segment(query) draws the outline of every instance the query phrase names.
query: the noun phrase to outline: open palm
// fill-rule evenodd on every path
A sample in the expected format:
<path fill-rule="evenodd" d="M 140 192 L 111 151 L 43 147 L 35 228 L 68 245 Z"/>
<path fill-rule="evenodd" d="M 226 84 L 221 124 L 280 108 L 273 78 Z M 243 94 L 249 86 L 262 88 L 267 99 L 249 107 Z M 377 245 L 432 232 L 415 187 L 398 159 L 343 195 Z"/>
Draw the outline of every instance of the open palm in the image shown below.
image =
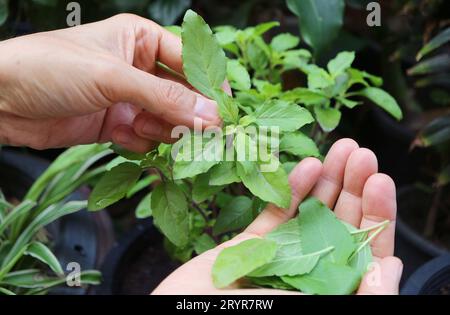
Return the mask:
<path fill-rule="evenodd" d="M 393 257 L 396 210 L 396 197 L 395 184 L 389 176 L 378 173 L 377 159 L 373 152 L 364 148 L 360 148 L 356 142 L 350 139 L 343 139 L 336 142 L 330 150 L 323 164 L 315 158 L 307 158 L 301 161 L 291 173 L 289 179 L 292 190 L 292 201 L 290 209 L 282 209 L 270 204 L 246 230 L 231 240 L 196 257 L 179 268 L 160 284 L 153 294 L 291 294 L 293 292 L 269 289 L 239 289 L 239 283 L 232 284 L 229 288 L 220 290 L 215 288 L 212 282 L 211 270 L 217 256 L 223 248 L 235 245 L 247 239 L 263 236 L 278 226 L 295 216 L 299 203 L 306 197 L 310 195 L 316 197 L 333 209 L 337 217 L 359 228 L 366 228 L 386 220 L 391 221 L 385 230 L 372 240 L 371 244 L 372 252 L 378 267 L 365 275 L 358 290 L 357 294 L 397 294 L 399 282 L 402 272 L 402 263 L 398 258 Z"/>

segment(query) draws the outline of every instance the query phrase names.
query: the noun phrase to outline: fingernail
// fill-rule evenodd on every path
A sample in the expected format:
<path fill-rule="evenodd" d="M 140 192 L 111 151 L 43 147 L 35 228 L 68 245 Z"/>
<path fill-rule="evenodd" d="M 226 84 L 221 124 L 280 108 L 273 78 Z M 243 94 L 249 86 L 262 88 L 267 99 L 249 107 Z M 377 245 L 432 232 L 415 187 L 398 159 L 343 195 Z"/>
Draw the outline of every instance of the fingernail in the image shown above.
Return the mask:
<path fill-rule="evenodd" d="M 198 96 L 197 99 L 195 107 L 195 116 L 207 121 L 215 121 L 219 118 L 217 106 L 215 102 L 213 101 L 208 100 L 204 97 Z"/>
<path fill-rule="evenodd" d="M 117 132 L 116 137 L 116 141 L 121 144 L 130 144 L 132 142 L 132 138 L 130 134 L 129 133 L 120 131 L 121 132 Z"/>
<path fill-rule="evenodd" d="M 399 262 L 398 263 L 396 270 L 396 274 L 395 274 L 398 281 L 399 283 L 400 281 L 402 276 L 403 270 L 403 263 Z"/>
<path fill-rule="evenodd" d="M 141 132 L 142 130 L 143 135 L 151 137 L 152 136 L 158 136 L 161 134 L 162 130 L 161 124 L 160 126 L 159 124 L 152 122 L 148 121 L 144 121 L 146 122 L 144 123 Z"/>

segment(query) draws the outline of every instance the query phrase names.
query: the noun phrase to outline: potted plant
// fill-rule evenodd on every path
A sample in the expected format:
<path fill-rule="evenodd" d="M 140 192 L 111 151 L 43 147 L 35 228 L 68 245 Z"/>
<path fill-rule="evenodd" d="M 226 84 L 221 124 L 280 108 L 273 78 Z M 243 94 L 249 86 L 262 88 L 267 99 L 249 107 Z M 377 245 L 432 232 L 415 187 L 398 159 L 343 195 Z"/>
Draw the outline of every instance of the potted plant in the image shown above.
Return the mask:
<path fill-rule="evenodd" d="M 88 167 L 96 161 L 110 152 L 103 144 L 84 147 L 76 147 L 64 152 L 51 166 L 39 159 L 3 149 L 0 154 L 0 169 L 1 175 L 0 186 L 5 193 L 0 195 L 0 290 L 2 294 L 44 294 L 48 292 L 70 294 L 81 294 L 86 292 L 85 287 L 76 286 L 72 287 L 64 286 L 67 280 L 71 281 L 79 279 L 82 285 L 99 283 L 101 274 L 89 268 L 94 268 L 101 253 L 98 249 L 101 245 L 96 242 L 96 227 L 91 215 L 79 211 L 86 208 L 83 194 L 75 191 L 81 184 L 101 173 L 104 169 L 96 168 L 87 172 Z M 80 274 L 71 273 L 71 263 L 77 263 L 81 270 Z"/>
<path fill-rule="evenodd" d="M 181 34 L 183 42 L 183 59 L 185 79 L 203 94 L 217 101 L 224 126 L 209 134 L 199 132 L 187 133 L 174 145 L 161 144 L 157 149 L 146 154 L 138 155 L 115 148 L 119 156 L 109 163 L 108 170 L 96 184 L 89 199 L 88 208 L 94 212 L 117 202 L 132 192 L 145 188 L 152 182 L 152 187 L 136 210 L 140 218 L 152 217 L 154 224 L 163 233 L 165 247 L 170 256 L 180 261 L 186 261 L 226 240 L 249 224 L 269 201 L 285 209 L 290 204 L 290 188 L 286 177 L 298 159 L 309 156 L 321 156 L 319 148 L 326 143 L 326 136 L 340 123 L 342 107 L 354 108 L 360 104 L 359 97 L 366 97 L 398 119 L 402 114 L 395 100 L 380 88 L 381 79 L 368 73 L 351 67 L 355 57 L 354 52 L 342 52 L 330 61 L 325 69 L 312 63 L 310 51 L 296 48 L 300 38 L 288 33 L 277 35 L 267 44 L 262 35 L 279 23 L 271 22 L 240 30 L 230 26 L 217 27 L 214 34 L 201 17 L 189 9 L 184 18 L 183 27 L 170 27 L 175 34 Z M 283 90 L 282 74 L 288 70 L 300 71 L 307 76 L 308 86 Z M 136 251 L 130 247 L 116 261 L 108 260 L 104 268 L 110 269 L 109 263 L 118 267 L 112 273 L 116 278 L 109 283 L 124 283 L 120 267 L 126 265 L 128 252 Z M 261 142 L 268 149 L 266 158 L 251 159 L 251 154 Z M 222 91 L 221 86 L 227 76 L 235 95 L 229 95 Z M 261 131 L 266 127 L 275 127 L 262 139 L 252 131 Z M 149 170 L 158 175 L 157 181 L 150 180 Z M 278 131 L 280 136 L 279 145 L 266 145 L 276 141 Z M 174 72 L 164 65 L 159 65 L 168 72 Z"/>
<path fill-rule="evenodd" d="M 408 279 L 401 291 L 402 295 L 450 295 L 450 254 L 446 254 L 435 258 L 422 266 Z"/>

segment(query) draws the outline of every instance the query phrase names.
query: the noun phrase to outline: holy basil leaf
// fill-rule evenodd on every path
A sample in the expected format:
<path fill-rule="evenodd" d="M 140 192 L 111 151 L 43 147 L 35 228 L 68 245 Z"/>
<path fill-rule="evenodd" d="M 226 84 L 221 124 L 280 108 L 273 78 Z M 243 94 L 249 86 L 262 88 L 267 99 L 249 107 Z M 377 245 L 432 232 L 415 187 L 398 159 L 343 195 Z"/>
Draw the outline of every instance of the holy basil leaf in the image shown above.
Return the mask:
<path fill-rule="evenodd" d="M 321 127 L 325 132 L 329 132 L 335 129 L 339 124 L 341 117 L 341 113 L 338 109 L 329 107 L 315 107 L 314 110 L 315 115 L 317 120 Z"/>
<path fill-rule="evenodd" d="M 317 264 L 322 255 L 326 255 L 328 253 L 333 250 L 333 247 L 329 247 L 320 251 L 313 253 L 302 255 L 288 255 L 290 256 L 280 255 L 281 256 L 276 255 L 274 259 L 268 263 L 250 273 L 249 276 L 254 277 L 281 276 L 296 276 L 306 274 L 311 272 Z"/>
<path fill-rule="evenodd" d="M 360 272 L 361 276 L 363 276 L 368 270 L 369 265 L 373 260 L 372 252 L 370 246 L 370 244 L 367 244 L 355 255 L 348 262 L 349 266 Z"/>
<path fill-rule="evenodd" d="M 298 87 L 288 91 L 284 92 L 280 99 L 287 101 L 298 103 L 306 105 L 312 105 L 323 104 L 328 102 L 328 98 L 323 94 L 319 92 L 310 90 L 310 89 Z"/>
<path fill-rule="evenodd" d="M 226 185 L 237 182 L 241 181 L 237 174 L 236 166 L 235 162 L 229 161 L 224 161 L 216 165 L 212 169 L 211 167 L 210 174 L 209 185 L 217 186 Z"/>
<path fill-rule="evenodd" d="M 291 190 L 288 181 L 287 175 L 282 167 L 278 166 L 277 170 L 273 172 L 265 172 L 261 170 L 261 165 L 255 162 L 237 162 L 237 172 L 243 183 L 254 195 L 265 201 L 273 203 L 283 208 L 289 208 L 291 197 Z"/>
<path fill-rule="evenodd" d="M 208 198 L 222 190 L 226 186 L 220 185 L 222 186 L 217 186 L 210 185 L 211 172 L 206 172 L 208 173 L 201 174 L 197 176 L 193 184 L 192 196 L 193 202 L 200 203 L 208 199 Z"/>
<path fill-rule="evenodd" d="M 272 231 L 266 234 L 265 238 L 277 242 L 277 256 L 301 255 L 302 253 L 300 234 L 300 227 L 297 218 L 294 218 L 285 223 L 280 225 Z"/>
<path fill-rule="evenodd" d="M 352 52 L 345 51 L 341 52 L 333 59 L 328 63 L 327 68 L 330 74 L 334 77 L 336 77 L 345 72 L 350 67 L 353 62 L 355 58 L 355 53 L 353 52 Z"/>
<path fill-rule="evenodd" d="M 88 208 L 93 211 L 103 209 L 123 198 L 127 193 L 135 184 L 141 175 L 142 171 L 140 167 L 134 163 L 130 162 L 125 162 L 113 168 L 103 176 L 97 184 L 89 197 Z"/>
<path fill-rule="evenodd" d="M 186 198 L 183 192 L 176 184 L 168 182 L 169 183 L 162 183 L 152 192 L 151 203 L 152 214 L 156 225 L 160 228 L 164 235 L 174 244 L 179 247 L 183 247 L 187 244 L 189 237 L 189 225 L 188 206 Z"/>
<path fill-rule="evenodd" d="M 244 241 L 234 246 L 226 248 L 220 252 L 212 268 L 212 276 L 215 287 L 219 288 L 223 288 L 231 284 L 235 281 L 243 277 L 254 270 L 272 260 L 275 255 L 277 247 L 275 242 L 268 240 L 256 238 Z"/>
<path fill-rule="evenodd" d="M 182 26 L 183 58 L 183 69 L 189 83 L 196 88 L 203 94 L 211 98 L 213 97 L 213 90 L 221 87 L 225 80 L 226 76 L 226 59 L 225 54 L 211 30 L 202 18 L 192 10 L 188 10 L 185 15 Z"/>
<path fill-rule="evenodd" d="M 271 277 L 245 277 L 248 279 L 252 282 L 253 285 L 264 287 L 271 287 L 275 289 L 286 290 L 294 290 L 296 289 L 292 286 L 281 280 L 280 277 L 273 276 Z"/>
<path fill-rule="evenodd" d="M 179 140 L 176 144 L 179 150 L 175 159 L 174 170 L 174 179 L 181 179 L 195 176 L 207 172 L 212 167 L 222 161 L 223 147 L 224 149 L 223 139 L 215 135 L 208 136 L 197 133 L 190 136 L 186 136 Z"/>
<path fill-rule="evenodd" d="M 217 245 L 215 241 L 209 235 L 204 233 L 195 240 L 194 244 L 194 248 L 195 252 L 199 255 L 213 248 Z"/>
<path fill-rule="evenodd" d="M 256 123 L 260 126 L 270 127 L 273 126 L 279 127 L 281 131 L 295 131 L 307 124 L 312 123 L 314 119 L 308 110 L 297 105 L 280 100 L 266 101 L 262 106 L 258 107 L 254 114 L 256 119 Z"/>
<path fill-rule="evenodd" d="M 214 98 L 218 104 L 219 112 L 221 117 L 225 123 L 237 123 L 239 116 L 239 108 L 235 101 L 231 96 L 227 95 L 224 91 L 220 89 L 213 90 Z"/>
<path fill-rule="evenodd" d="M 227 65 L 227 77 L 230 84 L 233 89 L 240 90 L 247 90 L 251 88 L 251 80 L 246 68 L 237 60 L 228 60 Z"/>
<path fill-rule="evenodd" d="M 148 218 L 152 216 L 151 201 L 151 197 L 152 193 L 151 192 L 145 196 L 140 202 L 137 207 L 135 213 L 137 218 L 139 219 L 143 219 Z"/>
<path fill-rule="evenodd" d="M 310 274 L 295 276 L 283 276 L 282 280 L 292 286 L 305 293 L 311 294 L 332 295 L 338 295 L 351 294 L 358 288 L 361 278 L 360 273 L 354 269 L 346 265 L 335 264 L 335 263 L 328 261 L 324 261 L 322 258 Z"/>
<path fill-rule="evenodd" d="M 323 69 L 317 66 L 313 65 L 309 65 L 307 69 L 308 88 L 313 90 L 326 88 L 335 84 L 335 82 L 333 78 Z"/>
<path fill-rule="evenodd" d="M 272 49 L 278 52 L 282 52 L 296 47 L 299 44 L 300 40 L 298 37 L 293 35 L 289 33 L 283 33 L 274 37 L 271 42 L 270 45 Z"/>
<path fill-rule="evenodd" d="M 400 108 L 395 99 L 389 94 L 383 90 L 375 87 L 368 87 L 358 92 L 357 91 L 358 95 L 364 96 L 383 109 L 391 115 L 398 120 L 401 120 L 403 116 Z"/>
<path fill-rule="evenodd" d="M 252 205 L 253 203 L 251 199 L 245 196 L 239 196 L 232 199 L 230 203 L 223 208 L 221 210 L 215 224 L 213 228 L 213 234 L 217 235 L 232 231 L 238 230 L 245 227 L 251 223 L 254 219 Z"/>
<path fill-rule="evenodd" d="M 334 247 L 334 250 L 324 257 L 322 260 L 330 261 L 337 264 L 346 264 L 350 256 L 356 248 L 354 241 L 344 224 L 339 221 L 331 210 L 316 198 L 309 198 L 300 205 L 299 210 L 299 214 L 300 237 L 302 241 L 302 250 L 304 254 L 316 252 L 329 247 Z"/>
<path fill-rule="evenodd" d="M 304 134 L 300 132 L 290 133 L 284 134 L 280 142 L 280 152 L 287 152 L 303 158 L 313 156 L 311 157 L 316 157 L 320 156 L 320 152 L 315 143 L 312 139 L 308 137 Z"/>

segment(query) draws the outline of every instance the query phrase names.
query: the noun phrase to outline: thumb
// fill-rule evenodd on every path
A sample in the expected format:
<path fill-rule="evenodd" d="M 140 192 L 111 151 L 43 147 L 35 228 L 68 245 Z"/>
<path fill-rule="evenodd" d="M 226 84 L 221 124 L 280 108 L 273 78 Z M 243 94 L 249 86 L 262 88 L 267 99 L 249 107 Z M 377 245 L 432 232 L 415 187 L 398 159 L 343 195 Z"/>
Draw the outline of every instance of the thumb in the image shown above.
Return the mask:
<path fill-rule="evenodd" d="M 399 292 L 399 285 L 403 269 L 403 265 L 400 259 L 396 257 L 390 256 L 379 260 L 373 263 L 370 271 L 365 274 L 358 291 L 358 295 L 397 295 Z"/>
<path fill-rule="evenodd" d="M 194 128 L 194 118 L 201 119 L 203 127 L 206 127 L 220 124 L 220 119 L 216 102 L 213 101 L 189 89 L 183 85 L 174 81 L 163 79 L 138 69 L 129 65 L 121 65 L 116 74 L 108 78 L 111 85 L 108 92 L 111 100 L 115 103 L 126 102 L 136 105 L 173 125 L 185 125 L 190 128 Z"/>

